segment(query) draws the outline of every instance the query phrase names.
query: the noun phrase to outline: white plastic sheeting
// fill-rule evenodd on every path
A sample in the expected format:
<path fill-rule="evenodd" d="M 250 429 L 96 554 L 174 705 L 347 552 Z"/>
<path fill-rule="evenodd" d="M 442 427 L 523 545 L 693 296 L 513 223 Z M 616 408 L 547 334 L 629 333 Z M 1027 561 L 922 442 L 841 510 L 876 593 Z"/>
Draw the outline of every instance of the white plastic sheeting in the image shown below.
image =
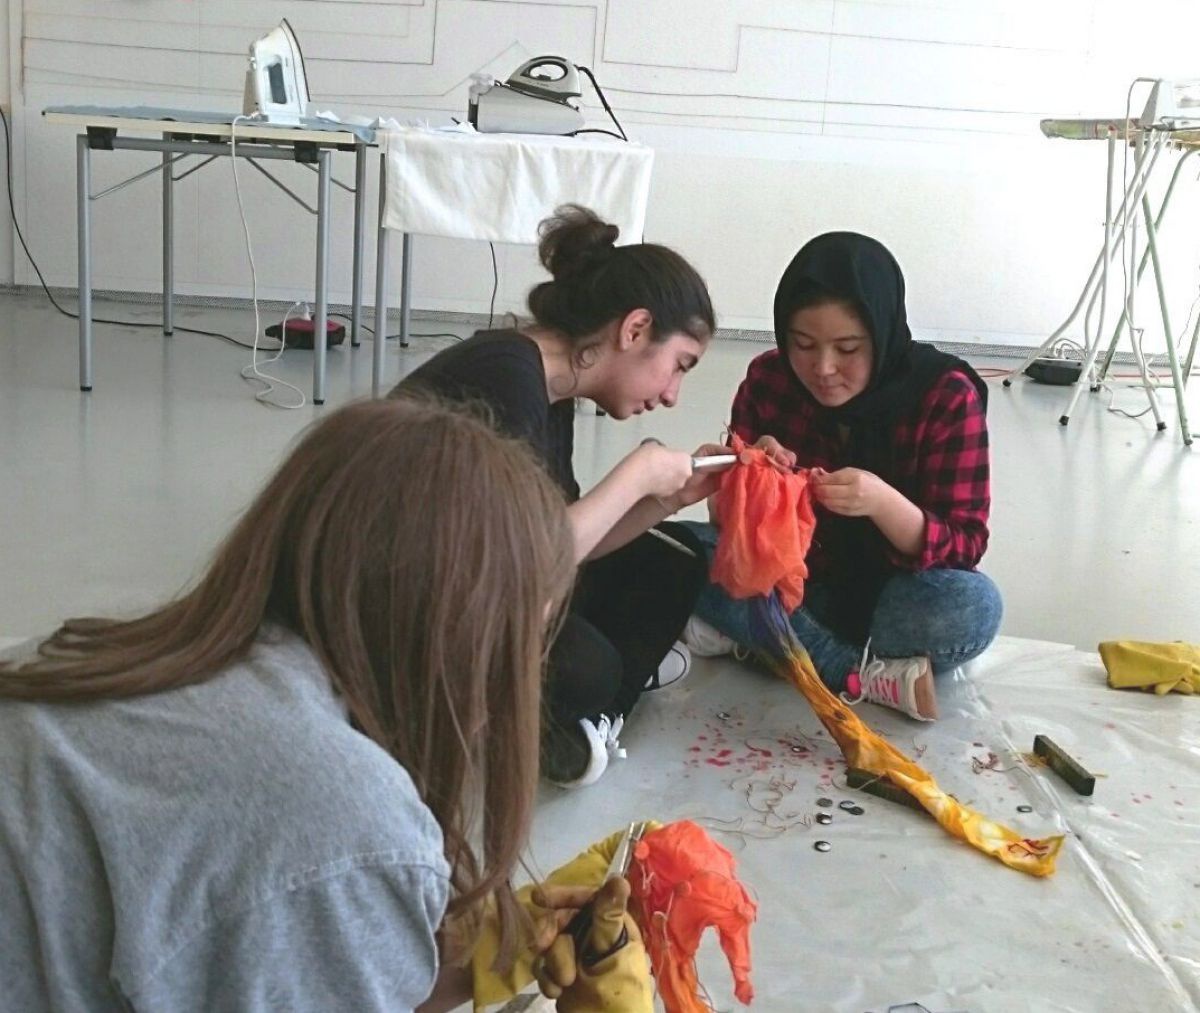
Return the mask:
<path fill-rule="evenodd" d="M 713 832 L 738 858 L 741 878 L 759 898 L 759 918 L 752 935 L 757 1010 L 881 1011 L 914 1000 L 932 1010 L 1071 1011 L 1196 1010 L 1200 998 L 1200 699 L 1108 690 L 1098 656 L 1050 643 L 1001 638 L 983 657 L 940 687 L 941 721 L 924 725 L 877 707 L 863 706 L 867 722 L 920 762 L 957 798 L 1031 836 L 1068 834 L 1055 875 L 1041 881 L 1012 870 L 957 841 L 920 813 L 843 787 L 841 755 L 798 692 L 778 680 L 727 659 L 699 660 L 683 684 L 644 697 L 621 739 L 629 758 L 615 763 L 596 786 L 573 792 L 544 788 L 535 826 L 534 853 L 542 873 L 635 817 L 730 821 L 747 835 Z M 1045 733 L 1099 777 L 1093 798 L 1080 798 L 1047 768 L 1032 769 L 1019 757 Z M 699 958 L 700 975 L 717 1010 L 737 1009 L 728 972 L 710 932 Z M 772 832 L 781 821 L 755 811 L 780 798 L 779 815 L 833 813 L 833 823 Z M 852 797 L 866 812 L 849 816 L 835 804 Z M 975 773 L 972 759 L 1001 768 Z M 769 780 L 795 786 L 771 795 Z M 832 809 L 816 807 L 818 796 L 833 799 Z M 826 854 L 813 849 L 818 839 L 831 843 Z"/>

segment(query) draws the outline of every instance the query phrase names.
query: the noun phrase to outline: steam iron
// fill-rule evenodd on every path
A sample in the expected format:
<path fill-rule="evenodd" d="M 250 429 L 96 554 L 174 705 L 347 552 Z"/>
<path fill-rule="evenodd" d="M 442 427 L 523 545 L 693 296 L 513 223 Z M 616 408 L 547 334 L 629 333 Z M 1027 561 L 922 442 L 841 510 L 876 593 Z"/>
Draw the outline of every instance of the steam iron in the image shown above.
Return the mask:
<path fill-rule="evenodd" d="M 297 126 L 307 114 L 309 101 L 308 87 L 302 52 L 289 22 L 285 18 L 278 26 L 252 44 L 249 51 L 249 63 L 246 75 L 243 102 L 243 114 L 271 123 Z"/>
<path fill-rule="evenodd" d="M 487 75 L 473 75 L 469 95 L 468 120 L 478 131 L 488 133 L 527 133 L 562 135 L 572 134 L 584 127 L 583 114 L 569 102 L 581 96 L 578 71 L 574 64 L 562 57 L 541 55 L 524 63 L 503 83 Z"/>
<path fill-rule="evenodd" d="M 1160 79 L 1155 81 L 1143 113 L 1137 122 L 1141 129 L 1191 130 L 1200 127 L 1200 79 L 1186 80 L 1168 80 Z"/>

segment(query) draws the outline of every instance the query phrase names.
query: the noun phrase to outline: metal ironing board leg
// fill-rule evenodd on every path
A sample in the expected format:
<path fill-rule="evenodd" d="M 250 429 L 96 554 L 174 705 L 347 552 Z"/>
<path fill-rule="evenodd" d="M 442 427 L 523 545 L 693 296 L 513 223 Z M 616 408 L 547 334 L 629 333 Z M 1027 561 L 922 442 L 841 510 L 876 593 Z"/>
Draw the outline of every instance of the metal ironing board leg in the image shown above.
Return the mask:
<path fill-rule="evenodd" d="M 1135 163 L 1132 176 L 1116 215 L 1116 220 L 1122 223 L 1122 233 L 1136 212 L 1136 207 L 1160 153 L 1166 147 L 1165 139 L 1156 133 L 1145 152 Z M 1094 286 L 1099 283 L 1104 255 L 1103 249 L 1098 255 L 1077 302 L 1071 312 L 1058 328 L 1015 369 L 1003 380 L 1003 387 L 1010 387 L 1015 376 L 1023 372 L 1028 365 L 1050 348 L 1065 332 L 1087 303 Z"/>
<path fill-rule="evenodd" d="M 1193 333 L 1188 352 L 1183 369 L 1183 378 L 1185 389 L 1192 371 L 1198 343 L 1200 340 L 1200 315 L 1198 315 L 1196 323 L 1193 329 Z"/>
<path fill-rule="evenodd" d="M 1094 340 L 1088 333 L 1087 323 L 1090 316 L 1091 303 L 1085 313 L 1084 332 L 1086 349 L 1085 363 L 1075 384 L 1067 408 L 1059 420 L 1061 425 L 1067 425 L 1083 389 L 1084 383 L 1088 383 L 1093 390 L 1097 389 L 1094 371 L 1104 327 L 1107 304 L 1110 265 L 1113 254 L 1113 229 L 1112 202 L 1115 158 L 1115 132 L 1109 129 L 1107 142 L 1106 204 L 1105 209 L 1104 234 L 1101 258 L 1102 268 L 1099 288 L 1100 316 Z M 1127 220 L 1123 220 L 1121 236 L 1124 236 Z M 1092 301 L 1097 297 L 1093 292 Z"/>
<path fill-rule="evenodd" d="M 1188 158 L 1200 152 L 1197 147 L 1183 153 L 1176 165 L 1159 207 L 1155 222 L 1155 229 L 1161 229 L 1177 182 Z M 1117 349 L 1121 335 L 1127 323 L 1128 311 L 1124 305 L 1115 328 L 1099 374 L 1101 381 L 1106 377 Z M 1150 252 L 1148 248 L 1141 253 L 1136 272 L 1136 281 L 1140 282 L 1150 260 Z"/>
<path fill-rule="evenodd" d="M 1171 329 L 1163 282 L 1153 217 L 1148 200 L 1143 197 L 1143 209 L 1148 243 L 1166 341 L 1168 359 L 1170 366 L 1175 393 L 1182 438 L 1185 445 L 1190 446 L 1192 441 L 1186 407 L 1184 379 L 1182 375 L 1173 333 Z"/>

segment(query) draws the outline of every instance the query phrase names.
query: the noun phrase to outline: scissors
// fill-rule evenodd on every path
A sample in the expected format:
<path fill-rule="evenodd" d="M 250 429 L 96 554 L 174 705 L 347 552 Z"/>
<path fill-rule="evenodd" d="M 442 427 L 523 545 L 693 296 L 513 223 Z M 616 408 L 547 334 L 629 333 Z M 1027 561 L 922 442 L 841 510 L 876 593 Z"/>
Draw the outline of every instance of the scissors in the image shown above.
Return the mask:
<path fill-rule="evenodd" d="M 625 831 L 611 861 L 605 878 L 605 882 L 615 877 L 622 877 L 626 876 L 632 861 L 634 849 L 646 832 L 646 821 L 632 821 Z"/>
<path fill-rule="evenodd" d="M 569 922 L 566 931 L 574 938 L 576 952 L 584 966 L 590 966 L 604 959 L 627 942 L 627 933 L 623 930 L 616 944 L 605 954 L 592 954 L 588 945 L 588 935 L 591 928 L 594 899 L 583 906 Z M 632 821 L 623 833 L 605 875 L 604 884 L 618 877 L 627 876 L 636 846 L 647 830 L 646 821 Z"/>

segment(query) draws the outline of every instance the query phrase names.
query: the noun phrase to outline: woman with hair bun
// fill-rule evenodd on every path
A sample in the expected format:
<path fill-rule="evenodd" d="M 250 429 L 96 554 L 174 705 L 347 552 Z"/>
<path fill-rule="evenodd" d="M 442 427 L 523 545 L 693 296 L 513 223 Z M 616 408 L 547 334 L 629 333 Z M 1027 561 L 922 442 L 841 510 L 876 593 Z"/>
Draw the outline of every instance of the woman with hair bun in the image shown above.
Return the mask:
<path fill-rule="evenodd" d="M 581 786 L 596 781 L 619 748 L 617 735 L 641 693 L 683 677 L 691 658 L 677 641 L 707 576 L 702 548 L 689 530 L 663 520 L 716 490 L 715 474 L 693 471 L 693 454 L 648 441 L 635 448 L 589 491 L 582 495 L 572 465 L 575 398 L 588 399 L 618 421 L 676 403 L 684 376 L 701 360 L 716 327 L 711 301 L 703 279 L 678 253 L 657 244 L 615 245 L 620 231 L 585 208 L 567 204 L 540 225 L 539 258 L 552 277 L 533 288 L 527 299 L 532 321 L 525 326 L 480 332 L 435 356 L 403 380 L 394 393 L 424 386 L 445 397 L 487 404 L 500 430 L 530 444 L 566 497 L 581 572 L 564 627 L 551 649 L 542 748 L 542 773 L 561 786 Z M 696 454 L 720 453 L 725 448 L 704 446 Z"/>

